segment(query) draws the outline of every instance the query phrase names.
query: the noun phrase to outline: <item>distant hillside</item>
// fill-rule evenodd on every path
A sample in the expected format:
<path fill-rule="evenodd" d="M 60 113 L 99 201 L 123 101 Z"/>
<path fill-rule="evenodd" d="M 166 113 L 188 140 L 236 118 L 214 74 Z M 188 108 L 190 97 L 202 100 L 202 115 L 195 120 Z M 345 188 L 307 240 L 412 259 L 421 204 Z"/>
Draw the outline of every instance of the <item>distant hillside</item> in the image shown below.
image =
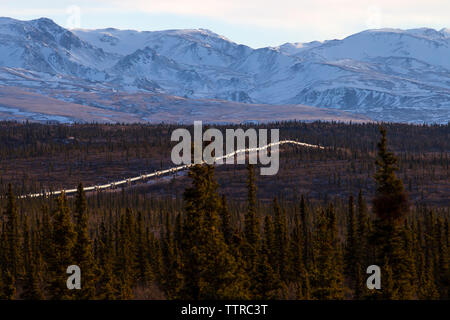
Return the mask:
<path fill-rule="evenodd" d="M 360 114 L 376 120 L 408 122 L 428 122 L 447 123 L 450 118 L 450 34 L 447 28 L 440 31 L 428 28 L 405 30 L 391 29 L 367 30 L 340 40 L 305 43 L 288 43 L 280 46 L 255 49 L 234 42 L 208 30 L 172 30 L 148 32 L 112 29 L 68 31 L 46 18 L 29 21 L 0 18 L 0 85 L 19 87 L 64 100 L 66 95 L 58 96 L 60 90 L 80 93 L 77 104 L 108 110 L 112 107 L 98 102 L 99 98 L 105 102 L 115 95 L 120 111 L 145 121 L 144 117 L 133 109 L 146 109 L 145 101 L 132 106 L 119 102 L 122 96 L 136 94 L 153 94 L 182 97 L 188 99 L 222 100 L 251 104 L 288 105 L 306 105 L 329 108 Z M 243 105 L 246 116 L 242 121 L 257 118 L 258 113 L 250 106 Z M 287 116 L 277 112 L 281 120 Z"/>

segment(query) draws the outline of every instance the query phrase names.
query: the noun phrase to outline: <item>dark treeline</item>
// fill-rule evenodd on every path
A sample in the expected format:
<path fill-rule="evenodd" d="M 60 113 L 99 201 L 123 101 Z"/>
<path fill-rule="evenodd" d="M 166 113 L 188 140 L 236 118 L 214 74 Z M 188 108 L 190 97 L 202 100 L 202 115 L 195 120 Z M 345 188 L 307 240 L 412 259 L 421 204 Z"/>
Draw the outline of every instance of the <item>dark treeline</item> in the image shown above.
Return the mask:
<path fill-rule="evenodd" d="M 16 122 L 0 121 L 0 155 L 2 159 L 22 157 L 28 158 L 64 152 L 77 152 L 84 153 L 88 151 L 99 152 L 103 150 L 128 149 L 131 155 L 136 156 L 136 149 L 141 148 L 153 154 L 159 153 L 156 147 L 166 148 L 173 130 L 184 127 L 193 131 L 192 126 L 168 124 L 76 124 L 69 125 L 57 124 L 21 123 Z M 280 139 L 297 139 L 310 143 L 333 147 L 352 148 L 368 153 L 376 151 L 376 145 L 379 123 L 373 123 L 306 122 L 291 121 L 252 125 L 245 124 L 213 125 L 204 125 L 204 131 L 209 127 L 213 127 L 223 131 L 229 128 L 276 128 L 280 129 Z M 450 130 L 449 125 L 413 125 L 397 123 L 381 123 L 388 131 L 391 148 L 399 152 L 408 151 L 427 151 L 448 152 L 450 145 Z"/>
<path fill-rule="evenodd" d="M 72 189 L 81 181 L 86 185 L 102 184 L 173 166 L 170 160 L 171 148 L 175 143 L 170 143 L 171 132 L 180 126 L 173 125 L 121 124 L 80 124 L 70 125 L 0 122 L 0 193 L 6 194 L 9 182 L 17 195 L 45 190 Z M 306 123 L 293 121 L 259 125 L 255 128 L 280 128 L 280 139 L 296 139 L 300 141 L 327 147 L 323 150 L 284 146 L 280 160 L 280 171 L 276 176 L 257 180 L 260 201 L 271 201 L 274 197 L 296 199 L 303 193 L 307 198 L 325 200 L 336 196 L 343 198 L 361 191 L 369 198 L 374 197 L 375 185 L 372 177 L 375 172 L 376 142 L 378 138 L 378 124 L 353 124 L 318 122 Z M 450 125 L 413 125 L 388 123 L 382 125 L 387 128 L 390 147 L 396 154 L 399 160 L 399 176 L 404 182 L 412 203 L 440 206 L 447 206 L 450 175 Z M 223 191 L 229 198 L 244 200 L 246 174 L 244 166 L 223 166 L 216 169 L 216 176 Z M 183 193 L 187 181 L 163 190 L 162 195 Z M 238 126 L 214 126 L 221 130 Z M 251 126 L 238 125 L 245 129 Z M 280 191 L 274 195 L 274 190 Z"/>
<path fill-rule="evenodd" d="M 372 136 L 377 127 L 367 126 L 367 138 L 380 143 L 361 143 L 361 152 L 376 152 L 373 198 L 361 192 L 342 198 L 314 201 L 300 194 L 292 199 L 280 199 L 274 190 L 273 202 L 261 202 L 257 195 L 257 177 L 253 166 L 247 166 L 245 202 L 229 199 L 220 193 L 213 166 L 196 166 L 189 172 L 190 184 L 180 197 L 159 197 L 140 192 L 124 190 L 95 194 L 87 198 L 80 185 L 76 196 L 68 199 L 63 195 L 55 199 L 15 199 L 11 185 L 2 201 L 0 248 L 0 296 L 4 299 L 298 299 L 449 299 L 448 249 L 449 245 L 448 210 L 421 206 L 411 206 L 397 168 L 401 163 L 387 148 L 386 132 L 382 129 L 382 138 Z M 70 291 L 66 286 L 66 268 L 71 265 L 79 265 L 82 271 L 82 289 Z M 374 264 L 381 267 L 381 290 L 368 290 L 366 286 L 366 268 Z M 334 135 L 324 139 L 337 147 L 348 147 L 339 138 L 340 125 L 336 125 Z M 426 140 L 415 146 L 407 141 L 396 148 L 425 148 Z M 446 150 L 448 141 L 432 145 Z M 318 142 L 303 132 L 306 142 Z M 425 126 L 425 133 L 440 129 Z"/>

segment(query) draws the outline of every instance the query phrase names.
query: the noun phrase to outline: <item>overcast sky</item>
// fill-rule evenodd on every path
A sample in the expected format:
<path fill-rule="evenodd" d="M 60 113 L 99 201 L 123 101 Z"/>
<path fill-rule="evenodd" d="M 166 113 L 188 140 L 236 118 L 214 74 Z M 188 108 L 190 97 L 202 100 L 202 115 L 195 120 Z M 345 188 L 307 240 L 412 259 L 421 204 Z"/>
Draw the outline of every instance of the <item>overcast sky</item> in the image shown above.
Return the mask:
<path fill-rule="evenodd" d="M 0 0 L 0 15 L 27 20 L 42 17 L 48 17 L 64 27 L 98 28 L 113 27 L 121 29 L 152 30 L 187 28 L 206 28 L 225 36 L 234 41 L 254 47 L 275 46 L 287 42 L 306 42 L 315 40 L 340 39 L 352 34 L 366 29 L 381 28 L 406 28 L 429 27 L 436 29 L 450 28 L 450 0 L 380 0 L 376 1 L 362 0 L 190 0 L 87 0 L 75 1 L 61 0 L 57 1 L 41 0 Z"/>

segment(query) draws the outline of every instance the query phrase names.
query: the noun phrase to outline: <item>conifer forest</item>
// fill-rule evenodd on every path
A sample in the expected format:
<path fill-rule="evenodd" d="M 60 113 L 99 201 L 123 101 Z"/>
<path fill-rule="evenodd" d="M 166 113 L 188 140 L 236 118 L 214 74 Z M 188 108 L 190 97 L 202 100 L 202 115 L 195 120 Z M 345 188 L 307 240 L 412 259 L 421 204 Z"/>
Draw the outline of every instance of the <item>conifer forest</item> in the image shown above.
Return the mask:
<path fill-rule="evenodd" d="M 373 123 L 301 122 L 291 121 L 252 125 L 258 128 L 279 128 L 280 139 L 290 139 L 325 147 L 321 149 L 286 145 L 280 146 L 280 162 L 278 175 L 260 176 L 259 165 L 196 165 L 187 170 L 110 189 L 85 192 L 84 186 L 93 186 L 173 167 L 170 156 L 173 145 L 171 134 L 178 126 L 166 124 L 51 124 L 0 122 L 0 299 L 11 300 L 275 300 L 449 300 L 450 290 L 449 245 L 450 193 L 450 125 L 415 125 L 391 123 Z M 381 288 L 374 290 L 367 287 L 367 267 L 377 265 L 381 271 Z M 67 267 L 77 265 L 81 271 L 81 290 L 69 290 Z M 76 193 L 31 198 L 24 196 L 30 193 L 78 188 Z M 250 124 L 233 127 L 247 129 Z M 216 129 L 225 130 L 225 126 L 219 124 Z"/>

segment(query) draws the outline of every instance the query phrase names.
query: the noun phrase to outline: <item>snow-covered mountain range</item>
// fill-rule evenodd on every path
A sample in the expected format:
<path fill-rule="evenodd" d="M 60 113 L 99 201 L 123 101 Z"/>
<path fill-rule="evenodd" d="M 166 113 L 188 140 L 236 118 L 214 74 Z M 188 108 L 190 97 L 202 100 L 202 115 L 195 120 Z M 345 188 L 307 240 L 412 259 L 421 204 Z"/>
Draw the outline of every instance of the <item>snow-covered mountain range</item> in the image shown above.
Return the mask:
<path fill-rule="evenodd" d="M 255 49 L 235 43 L 224 37 L 207 30 L 172 30 L 149 32 L 111 29 L 91 30 L 66 30 L 48 19 L 22 21 L 0 17 L 0 85 L 26 88 L 67 102 L 68 96 L 61 91 L 71 91 L 71 102 L 108 109 L 108 105 L 98 102 L 98 96 L 110 96 L 116 93 L 169 95 L 190 99 L 217 99 L 252 104 L 294 105 L 299 104 L 336 109 L 361 114 L 377 120 L 394 121 L 447 123 L 450 119 L 450 29 L 437 30 L 424 28 L 407 30 L 391 29 L 367 30 L 340 40 L 305 43 L 288 43 L 280 46 Z M 88 93 L 80 95 L 74 98 L 73 92 Z"/>

